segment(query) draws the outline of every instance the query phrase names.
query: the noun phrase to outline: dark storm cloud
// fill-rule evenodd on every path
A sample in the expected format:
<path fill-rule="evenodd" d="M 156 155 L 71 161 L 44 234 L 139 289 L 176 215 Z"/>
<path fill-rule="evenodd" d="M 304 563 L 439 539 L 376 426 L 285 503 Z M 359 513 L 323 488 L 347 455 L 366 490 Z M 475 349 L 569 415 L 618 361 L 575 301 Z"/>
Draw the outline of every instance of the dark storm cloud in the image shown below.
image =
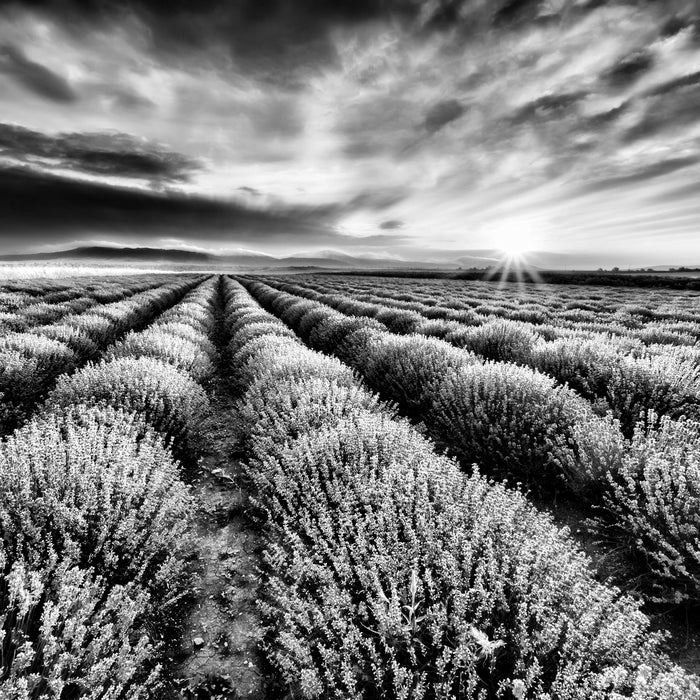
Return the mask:
<path fill-rule="evenodd" d="M 661 28 L 660 35 L 666 38 L 674 36 L 685 29 L 689 26 L 688 20 L 675 14 L 674 16 L 668 18 L 663 24 Z"/>
<path fill-rule="evenodd" d="M 195 230 L 198 238 L 227 242 L 281 242 L 304 245 L 338 243 L 351 246 L 360 243 L 367 245 L 397 241 L 402 238 L 383 235 L 358 238 L 343 235 L 335 230 L 337 219 L 355 209 L 354 205 L 343 204 L 320 207 L 286 206 L 264 209 L 251 208 L 236 202 L 174 192 L 157 192 L 75 180 L 18 167 L 0 167 L 0 195 L 4 203 L 0 210 L 0 229 L 9 236 L 27 235 L 26 243 L 39 242 L 45 243 L 71 234 L 100 233 L 132 235 L 184 236 L 189 238 Z"/>
<path fill-rule="evenodd" d="M 419 0 L 413 4 L 418 11 L 424 28 L 433 29 L 451 29 L 458 25 L 462 34 L 469 34 L 491 27 L 503 29 L 518 27 L 528 22 L 546 23 L 554 21 L 560 16 L 559 10 L 547 9 L 547 5 L 540 0 L 442 0 L 436 2 L 429 0 Z M 576 9 L 579 14 L 589 10 L 581 3 Z"/>
<path fill-rule="evenodd" d="M 381 223 L 379 227 L 382 230 L 395 230 L 403 228 L 406 224 L 401 220 L 392 219 L 394 220 L 388 220 Z"/>
<path fill-rule="evenodd" d="M 466 109 L 458 100 L 452 99 L 439 102 L 430 107 L 426 113 L 424 123 L 426 129 L 431 133 L 437 132 L 445 126 L 461 117 L 465 113 Z"/>
<path fill-rule="evenodd" d="M 69 103 L 77 100 L 77 96 L 67 81 L 49 68 L 28 59 L 20 48 L 10 45 L 0 46 L 0 72 L 9 76 L 26 89 L 48 100 L 61 103 Z"/>
<path fill-rule="evenodd" d="M 613 88 L 622 88 L 632 84 L 651 69 L 654 63 L 653 55 L 647 50 L 639 50 L 623 57 L 616 63 L 603 73 L 602 77 L 603 81 Z"/>
<path fill-rule="evenodd" d="M 557 13 L 543 16 L 540 0 L 442 0 L 277 0 L 130 0 L 129 4 L 108 0 L 10 0 L 4 4 L 10 7 L 29 7 L 48 13 L 77 36 L 88 26 L 106 26 L 136 16 L 147 27 L 157 50 L 179 57 L 182 51 L 208 51 L 214 43 L 227 46 L 235 61 L 258 77 L 291 88 L 299 88 L 305 71 L 333 62 L 337 57 L 329 32 L 336 27 L 353 27 L 379 20 L 399 22 L 409 31 L 420 33 L 458 28 L 460 35 L 469 35 L 489 27 L 519 26 L 523 21 L 557 17 Z M 578 7 L 579 14 L 587 8 Z"/>
<path fill-rule="evenodd" d="M 540 0 L 504 0 L 499 3 L 493 3 L 501 6 L 494 10 L 494 24 L 502 26 L 532 20 L 538 17 L 541 4 Z"/>
<path fill-rule="evenodd" d="M 206 51 L 214 42 L 228 46 L 234 59 L 246 69 L 273 82 L 296 88 L 294 73 L 300 69 L 306 69 L 334 60 L 335 52 L 329 36 L 329 29 L 338 25 L 355 25 L 390 14 L 416 15 L 416 8 L 411 0 L 332 0 L 239 0 L 231 3 L 221 0 L 134 0 L 123 4 L 107 0 L 30 0 L 8 4 L 20 7 L 34 7 L 51 14 L 68 28 L 80 33 L 87 24 L 108 25 L 129 15 L 138 17 L 148 28 L 157 49 L 174 54 L 183 50 Z"/>
<path fill-rule="evenodd" d="M 148 179 L 174 182 L 187 180 L 191 172 L 199 167 L 197 162 L 181 154 L 165 150 L 155 144 L 135 139 L 126 134 L 113 132 L 101 133 L 67 133 L 51 136 L 15 125 L 0 124 L 0 156 L 26 162 L 30 162 L 41 159 L 56 167 L 101 175 Z"/>
<path fill-rule="evenodd" d="M 685 30 L 690 30 L 691 39 L 696 42 L 700 42 L 700 17 L 687 14 L 685 15 L 674 15 L 670 17 L 663 23 L 660 34 L 664 38 L 675 36 Z"/>

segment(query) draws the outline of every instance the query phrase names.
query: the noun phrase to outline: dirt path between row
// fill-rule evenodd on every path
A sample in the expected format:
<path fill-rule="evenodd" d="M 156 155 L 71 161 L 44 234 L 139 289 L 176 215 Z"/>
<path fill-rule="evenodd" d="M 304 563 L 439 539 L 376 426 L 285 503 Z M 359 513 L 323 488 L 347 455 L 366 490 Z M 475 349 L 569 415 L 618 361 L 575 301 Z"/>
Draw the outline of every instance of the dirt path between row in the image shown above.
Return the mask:
<path fill-rule="evenodd" d="M 554 503 L 531 497 L 532 502 L 541 510 L 549 513 L 558 525 L 568 527 L 571 536 L 577 544 L 590 558 L 598 579 L 621 590 L 642 602 L 642 610 L 650 617 L 651 629 L 668 635 L 665 645 L 665 650 L 673 661 L 689 673 L 700 675 L 700 619 L 697 608 L 670 603 L 651 603 L 643 592 L 648 589 L 648 574 L 641 573 L 638 567 L 634 564 L 632 550 L 616 542 L 608 540 L 592 525 L 587 524 L 593 513 L 570 498 L 563 497 Z"/>
<path fill-rule="evenodd" d="M 210 417 L 200 432 L 203 444 L 202 453 L 191 481 L 192 492 L 200 506 L 192 528 L 196 543 L 196 581 L 181 627 L 179 648 L 175 650 L 172 674 L 177 698 L 209 700 L 263 699 L 269 697 L 270 679 L 265 676 L 260 648 L 263 632 L 257 602 L 260 591 L 260 568 L 263 543 L 257 524 L 249 512 L 240 454 L 233 428 L 236 406 L 229 384 L 230 372 L 224 317 L 223 287 L 220 281 L 215 300 L 216 327 L 212 339 L 218 350 L 217 375 L 210 392 L 212 407 Z"/>
<path fill-rule="evenodd" d="M 259 563 L 262 541 L 246 513 L 246 495 L 239 486 L 241 465 L 233 456 L 236 450 L 225 421 L 232 408 L 227 400 L 215 403 L 212 424 L 206 432 L 209 449 L 200 462 L 192 487 L 200 506 L 195 528 L 198 576 L 194 592 L 194 602 L 184 622 L 179 655 L 182 660 L 177 666 L 174 674 L 181 682 L 181 698 L 257 699 L 265 697 L 266 678 L 261 670 L 259 647 L 263 633 L 256 605 L 259 585 Z"/>

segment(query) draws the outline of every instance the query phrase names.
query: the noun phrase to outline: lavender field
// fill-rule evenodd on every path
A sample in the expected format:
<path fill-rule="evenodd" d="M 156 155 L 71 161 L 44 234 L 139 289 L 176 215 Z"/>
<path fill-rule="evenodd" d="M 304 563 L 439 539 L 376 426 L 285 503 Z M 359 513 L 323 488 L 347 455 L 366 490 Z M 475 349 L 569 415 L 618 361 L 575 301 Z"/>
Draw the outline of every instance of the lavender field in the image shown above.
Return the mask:
<path fill-rule="evenodd" d="M 659 698 L 700 698 L 700 629 L 694 621 L 700 602 L 700 308 L 698 292 L 327 275 L 176 276 L 14 280 L 0 286 L 0 526 L 2 538 L 0 696 L 8 698 Z"/>

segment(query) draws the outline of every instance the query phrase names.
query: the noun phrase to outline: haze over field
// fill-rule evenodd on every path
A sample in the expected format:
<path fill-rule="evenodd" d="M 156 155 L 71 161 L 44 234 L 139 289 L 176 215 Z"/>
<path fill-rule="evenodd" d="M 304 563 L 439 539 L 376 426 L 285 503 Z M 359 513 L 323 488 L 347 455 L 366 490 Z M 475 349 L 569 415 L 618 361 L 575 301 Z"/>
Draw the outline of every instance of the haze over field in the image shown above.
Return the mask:
<path fill-rule="evenodd" d="M 103 244 L 179 248 L 224 255 L 333 256 L 414 262 L 495 261 L 498 248 L 556 268 L 700 264 L 700 10 L 695 0 L 376 0 L 243 0 L 136 0 L 129 2 L 50 0 L 41 3 L 4 1 L 0 5 L 0 254 L 36 253 Z"/>

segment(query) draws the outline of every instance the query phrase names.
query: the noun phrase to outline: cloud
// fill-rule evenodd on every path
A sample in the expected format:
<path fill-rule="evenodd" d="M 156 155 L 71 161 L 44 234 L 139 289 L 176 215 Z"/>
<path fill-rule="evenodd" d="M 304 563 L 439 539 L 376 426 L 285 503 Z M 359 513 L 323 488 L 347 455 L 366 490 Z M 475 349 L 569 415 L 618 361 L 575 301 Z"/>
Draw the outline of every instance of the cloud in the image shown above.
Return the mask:
<path fill-rule="evenodd" d="M 575 92 L 544 95 L 526 104 L 517 110 L 509 117 L 509 122 L 514 125 L 520 125 L 538 121 L 543 121 L 565 117 L 572 113 L 582 100 L 588 96 L 587 91 L 577 91 Z"/>
<path fill-rule="evenodd" d="M 52 16 L 78 37 L 88 28 L 113 26 L 115 22 L 123 24 L 135 19 L 144 26 L 157 52 L 177 57 L 184 52 L 208 54 L 214 45 L 225 47 L 237 66 L 243 71 L 269 83 L 295 90 L 304 87 L 309 72 L 317 73 L 325 67 L 336 64 L 338 57 L 332 35 L 337 28 L 358 28 L 380 23 L 401 28 L 415 37 L 423 37 L 431 33 L 456 31 L 461 36 L 472 36 L 488 28 L 518 27 L 524 23 L 548 21 L 560 16 L 559 6 L 567 3 L 538 0 L 221 0 L 133 0 L 128 3 L 119 3 L 112 0 L 44 0 L 40 3 L 30 0 L 10 0 L 5 3 L 11 7 L 32 7 Z M 589 8 L 577 3 L 578 15 L 587 12 Z"/>
<path fill-rule="evenodd" d="M 347 246 L 389 244 L 402 238 L 384 235 L 356 237 L 342 234 L 336 228 L 338 219 L 358 208 L 349 202 L 323 207 L 284 205 L 262 209 L 251 207 L 239 202 L 185 194 L 176 191 L 158 192 L 66 178 L 52 173 L 41 173 L 25 167 L 0 167 L 0 192 L 3 198 L 3 206 L 0 210 L 0 229 L 9 237 L 27 236 L 26 245 L 33 240 L 46 241 L 80 234 L 133 236 L 146 235 L 190 238 L 195 230 L 198 240 L 208 240 L 223 243 L 281 243 L 304 246 L 337 244 Z"/>
<path fill-rule="evenodd" d="M 652 53 L 647 50 L 638 50 L 621 58 L 613 65 L 605 71 L 601 77 L 609 86 L 616 89 L 626 87 L 638 80 L 643 74 L 649 72 L 654 63 L 654 58 Z"/>
<path fill-rule="evenodd" d="M 559 16 L 567 3 L 559 0 L 424 0 L 413 4 L 418 10 L 418 18 L 422 27 L 429 29 L 451 29 L 458 26 L 462 34 L 474 34 L 490 28 L 505 29 L 517 28 L 524 24 L 531 23 L 542 24 L 553 21 Z M 588 9 L 581 2 L 576 9 L 580 14 Z"/>
<path fill-rule="evenodd" d="M 609 126 L 616 122 L 627 113 L 631 103 L 626 102 L 611 109 L 593 114 L 587 117 L 583 120 L 581 125 L 583 129 L 598 130 Z"/>
<path fill-rule="evenodd" d="M 415 140 L 415 132 L 420 120 L 419 110 L 411 99 L 398 94 L 393 89 L 382 92 L 373 92 L 354 101 L 338 115 L 335 127 L 344 141 L 344 153 L 352 158 L 363 158 L 380 154 L 391 154 L 399 152 Z"/>
<path fill-rule="evenodd" d="M 424 123 L 426 129 L 431 133 L 435 133 L 451 122 L 455 121 L 459 118 L 466 112 L 466 108 L 457 99 L 450 99 L 436 103 L 429 108 L 426 113 Z"/>
<path fill-rule="evenodd" d="M 699 186 L 697 181 L 694 177 L 691 182 L 678 186 L 674 186 L 662 192 L 654 194 L 646 199 L 651 203 L 659 202 L 663 203 L 672 202 L 681 202 L 696 201 Z"/>
<path fill-rule="evenodd" d="M 599 179 L 585 185 L 579 189 L 581 194 L 588 194 L 631 185 L 635 185 L 653 179 L 661 177 L 700 163 L 700 155 L 685 157 L 673 158 L 652 163 L 644 167 L 638 168 L 630 173 L 613 177 Z"/>
<path fill-rule="evenodd" d="M 499 7 L 494 13 L 494 23 L 497 25 L 512 24 L 536 19 L 539 15 L 540 8 L 542 4 L 539 0 L 502 0 Z"/>
<path fill-rule="evenodd" d="M 379 227 L 382 230 L 395 230 L 403 228 L 406 224 L 401 220 L 394 219 L 392 220 L 387 220 L 381 223 Z"/>
<path fill-rule="evenodd" d="M 683 90 L 676 89 L 670 90 L 661 97 L 642 102 L 644 112 L 642 117 L 623 134 L 623 142 L 630 143 L 643 139 L 658 138 L 659 134 L 673 132 L 687 126 L 693 126 L 697 123 L 698 109 L 700 98 L 700 81 L 696 82 L 687 81 Z"/>
<path fill-rule="evenodd" d="M 661 27 L 660 35 L 665 38 L 676 36 L 683 31 L 688 31 L 690 39 L 696 43 L 700 42 L 700 18 L 696 13 L 693 17 L 693 3 L 689 1 L 686 5 L 686 12 L 677 14 L 673 14 L 664 21 Z"/>
<path fill-rule="evenodd" d="M 660 34 L 663 38 L 667 38 L 675 36 L 682 31 L 692 25 L 685 19 L 678 15 L 672 15 L 662 23 Z"/>
<path fill-rule="evenodd" d="M 415 4 L 409 0 L 332 0 L 239 0 L 232 2 L 221 0 L 133 0 L 126 5 L 108 0 L 47 0 L 40 5 L 41 9 L 78 35 L 88 27 L 107 27 L 114 23 L 134 18 L 145 26 L 157 51 L 176 56 L 184 52 L 206 52 L 214 45 L 225 46 L 237 64 L 247 72 L 253 71 L 259 79 L 293 89 L 299 87 L 298 75 L 333 62 L 336 57 L 330 33 L 335 26 L 354 26 L 392 15 L 407 16 L 416 14 Z M 33 2 L 9 2 L 16 7 L 35 6 Z"/>
<path fill-rule="evenodd" d="M 149 110 L 157 105 L 151 100 L 124 87 L 112 85 L 99 85 L 96 93 L 103 95 L 111 101 L 114 106 L 121 109 L 138 111 Z"/>
<path fill-rule="evenodd" d="M 668 95 L 687 88 L 694 88 L 700 86 L 700 70 L 665 82 L 646 92 L 645 95 L 649 97 L 660 97 Z"/>
<path fill-rule="evenodd" d="M 348 205 L 348 209 L 359 209 L 373 211 L 382 211 L 398 204 L 407 198 L 410 194 L 408 190 L 400 187 L 386 187 L 386 188 L 362 192 L 354 196 L 350 201 Z"/>
<path fill-rule="evenodd" d="M 4 73 L 12 78 L 26 89 L 48 100 L 60 103 L 70 103 L 75 101 L 79 98 L 65 79 L 48 68 L 27 58 L 21 49 L 9 44 L 0 47 L 0 73 Z"/>
<path fill-rule="evenodd" d="M 166 182 L 186 181 L 192 172 L 200 167 L 198 162 L 181 154 L 166 150 L 156 144 L 134 138 L 126 134 L 116 132 L 94 133 L 64 133 L 53 136 L 18 126 L 0 123 L 0 156 L 28 163 L 41 159 L 45 165 L 98 175 L 145 179 Z"/>
<path fill-rule="evenodd" d="M 247 186 L 242 186 L 237 188 L 238 190 L 246 193 L 252 196 L 258 197 L 262 194 L 258 189 Z"/>

